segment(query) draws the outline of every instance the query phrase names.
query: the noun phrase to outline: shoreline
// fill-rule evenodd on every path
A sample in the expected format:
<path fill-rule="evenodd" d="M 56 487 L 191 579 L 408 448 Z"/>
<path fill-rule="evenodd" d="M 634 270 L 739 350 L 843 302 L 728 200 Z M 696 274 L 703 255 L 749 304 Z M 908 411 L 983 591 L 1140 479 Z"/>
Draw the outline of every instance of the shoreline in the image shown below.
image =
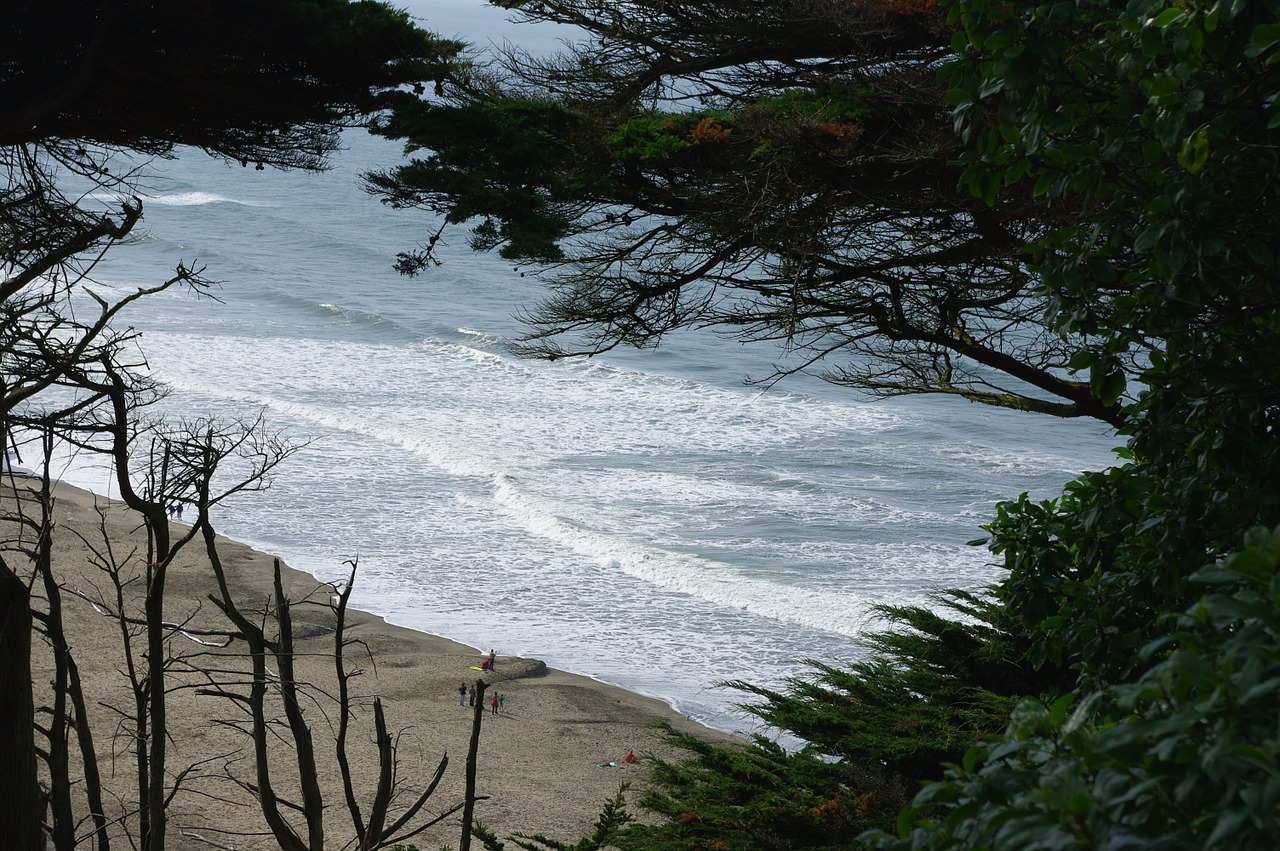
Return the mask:
<path fill-rule="evenodd" d="M 719 680 L 741 679 L 751 682 L 760 682 L 753 669 L 732 670 L 713 681 L 702 680 L 691 688 L 662 690 L 667 681 L 664 677 L 633 676 L 637 670 L 646 670 L 634 664 L 628 669 L 617 664 L 595 671 L 576 671 L 577 662 L 592 651 L 578 646 L 579 654 L 566 653 L 555 662 L 538 654 L 539 643 L 523 641 L 524 635 L 517 635 L 518 653 L 543 659 L 549 669 L 605 687 L 618 688 L 636 696 L 653 700 L 697 726 L 731 738 L 744 741 L 758 733 L 771 734 L 762 722 L 736 706 L 728 696 L 705 702 L 699 700 L 702 694 L 717 690 Z M 479 656 L 503 639 L 471 635 L 457 637 L 434 631 L 410 610 L 399 609 L 385 598 L 390 596 L 373 585 L 364 585 L 358 574 L 352 607 L 367 606 L 364 610 L 373 613 L 386 610 L 387 614 L 381 615 L 389 625 L 441 638 L 471 649 Z M 280 558 L 290 568 L 319 581 L 341 581 L 346 575 L 341 556 L 323 557 L 287 541 L 259 537 L 248 531 L 246 537 L 218 534 L 258 552 Z M 114 480 L 104 475 L 89 475 L 83 470 L 71 469 L 69 479 L 58 479 L 58 485 L 95 495 L 99 499 L 117 502 Z M 363 591 L 373 598 L 361 599 Z M 275 556 L 277 552 L 290 553 L 286 556 Z M 732 691 L 722 690 L 721 694 L 732 695 Z M 296 558 L 301 567 L 288 559 Z M 270 505 L 270 493 L 264 499 Z M 687 677 L 678 682 L 688 683 Z"/>
<path fill-rule="evenodd" d="M 585 676 L 546 667 L 539 659 L 499 655 L 492 677 L 470 669 L 481 655 L 463 643 L 390 622 L 371 612 L 347 609 L 346 633 L 359 643 L 346 650 L 347 667 L 366 669 L 352 684 L 360 695 L 358 713 L 367 716 L 374 694 L 380 697 L 397 743 L 397 771 L 411 800 L 410 779 L 426 782 L 444 755 L 450 759 L 443 781 L 423 811 L 439 812 L 459 801 L 474 710 L 459 704 L 459 685 L 486 676 L 504 699 L 499 713 L 484 712 L 478 761 L 478 820 L 502 837 L 518 832 L 574 841 L 589 831 L 604 802 L 625 782 L 641 786 L 645 768 L 622 763 L 626 751 L 672 758 L 678 756 L 651 726 L 659 722 L 719 743 L 739 739 L 689 719 L 663 701 Z M 137 519 L 120 503 L 67 483 L 55 484 L 54 568 L 62 584 L 84 596 L 63 595 L 69 641 L 81 668 L 106 784 L 121 801 L 129 800 L 130 758 L 116 726 L 129 699 L 118 623 L 98 613 L 83 597 L 109 599 L 100 562 L 107 541 L 118 557 L 139 542 Z M 246 739 L 235 731 L 228 701 L 216 701 L 188 683 L 169 697 L 172 771 L 193 763 L 203 766 L 172 801 L 172 834 L 225 843 L 228 825 L 239 849 L 274 848 L 271 838 L 260 836 L 261 817 L 252 801 L 225 776 L 245 774 Z M 326 583 L 281 562 L 282 585 L 294 606 L 298 679 L 317 684 L 310 717 L 318 750 L 332 749 L 332 719 L 323 705 L 333 673 L 333 630 Z M 172 564 L 166 586 L 166 619 L 201 627 L 225 619 L 204 596 L 215 587 L 200 541 L 192 541 Z M 218 546 L 233 595 L 250 606 L 271 596 L 273 556 L 219 535 Z M 332 764 L 320 768 L 330 835 L 345 836 L 350 832 Z M 377 759 L 363 731 L 351 762 L 361 789 L 377 779 Z M 423 848 L 458 842 L 457 815 L 409 840 Z M 33 641 L 33 686 L 49 682 L 46 647 Z M 203 664 L 226 665 L 228 656 L 183 644 L 179 651 Z M 171 520 L 175 536 L 191 527 Z M 5 478 L 5 499 L 11 499 L 10 479 Z"/>
<path fill-rule="evenodd" d="M 732 718 L 733 724 L 727 721 L 721 726 L 682 712 L 675 704 L 674 700 L 647 693 L 601 677 L 552 666 L 544 663 L 547 671 L 551 674 L 571 679 L 581 680 L 583 684 L 608 689 L 618 689 L 640 700 L 653 701 L 656 710 L 674 713 L 696 728 L 705 729 L 718 736 L 745 741 L 755 732 L 764 732 L 763 724 L 744 713 L 733 716 L 724 715 L 716 717 Z M 391 620 L 387 616 L 361 609 L 365 613 L 381 619 L 390 628 L 402 629 L 412 633 L 428 636 L 454 644 L 472 653 L 477 660 L 488 654 L 487 650 L 463 640 Z M 237 538 L 227 538 L 259 553 L 270 553 L 270 545 L 245 542 Z M 289 569 L 320 582 L 326 582 L 308 569 L 289 566 Z M 66 485 L 81 490 L 87 489 L 76 485 Z M 512 655 L 512 658 L 535 658 Z M 361 582 L 357 573 L 357 586 Z M 288 564 L 282 558 L 282 564 Z"/>

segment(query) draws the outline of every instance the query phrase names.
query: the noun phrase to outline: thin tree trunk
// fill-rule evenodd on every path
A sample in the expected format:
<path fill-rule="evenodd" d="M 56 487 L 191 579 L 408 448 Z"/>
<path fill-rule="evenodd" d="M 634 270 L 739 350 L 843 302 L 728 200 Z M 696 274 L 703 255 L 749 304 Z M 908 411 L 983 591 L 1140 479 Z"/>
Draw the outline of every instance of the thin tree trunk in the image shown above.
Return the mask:
<path fill-rule="evenodd" d="M 40 796 L 37 782 L 33 700 L 31 684 L 30 646 L 33 625 L 27 588 L 20 578 L 0 558 L 0 730 L 6 731 L 0 737 L 0 836 L 4 837 L 5 845 L 15 851 L 41 851 L 44 845 L 40 822 Z"/>
<path fill-rule="evenodd" d="M 77 666 L 73 657 L 68 656 L 70 680 L 70 693 L 75 709 L 75 728 L 84 766 L 85 793 L 94 825 L 98 851 L 110 851 L 110 841 L 102 796 L 101 777 L 82 686 Z"/>
<path fill-rule="evenodd" d="M 167 662 L 164 620 L 164 596 L 167 568 L 174 554 L 171 544 L 166 506 L 161 502 L 146 499 L 136 491 L 129 474 L 130 453 L 128 424 L 130 420 L 129 395 L 123 378 L 111 363 L 103 363 L 110 382 L 102 388 L 111 401 L 114 419 L 111 453 L 115 467 L 115 479 L 122 501 L 143 516 L 148 530 L 147 587 L 144 603 L 146 623 L 145 679 L 146 718 L 140 716 L 136 723 L 141 727 L 144 721 L 149 725 L 150 736 L 139 740 L 137 749 L 140 766 L 145 759 L 144 787 L 140 802 L 141 845 L 145 851 L 164 851 L 167 821 L 165 809 L 167 737 L 165 670 Z"/>
<path fill-rule="evenodd" d="M 459 851 L 469 851 L 471 842 L 471 830 L 474 814 L 478 748 L 482 721 L 484 713 L 484 695 L 487 684 L 482 680 L 476 680 L 476 701 L 473 718 L 473 725 L 466 765 L 464 808 L 462 822 L 462 830 Z"/>
<path fill-rule="evenodd" d="M 74 818 L 72 810 L 72 782 L 70 768 L 70 721 L 68 707 L 70 676 L 69 653 L 62 618 L 61 594 L 50 569 L 50 540 L 47 522 L 42 529 L 38 553 L 38 570 L 43 583 L 48 603 L 46 635 L 53 652 L 54 670 L 52 704 L 47 728 L 49 780 L 53 847 L 59 851 L 73 851 L 76 843 Z M 48 517 L 48 502 L 43 510 Z"/>
<path fill-rule="evenodd" d="M 277 557 L 273 563 L 276 614 L 280 632 L 277 644 L 276 658 L 280 679 L 281 696 L 294 747 L 303 797 L 303 810 L 308 832 L 308 845 L 312 851 L 324 851 L 323 799 L 320 788 L 311 732 L 303 716 L 298 693 L 298 685 L 294 669 L 294 655 L 291 604 L 284 594 L 281 577 L 280 561 Z"/>
<path fill-rule="evenodd" d="M 353 676 L 347 673 L 345 666 L 345 622 L 346 606 L 353 588 L 357 563 L 351 562 L 351 572 L 345 586 L 332 607 L 335 614 L 334 655 L 335 670 L 338 684 L 339 720 L 336 742 L 336 755 L 342 779 L 344 795 L 352 822 L 355 835 L 362 838 L 366 836 L 367 830 L 355 793 L 347 750 L 347 739 L 351 719 L 350 680 Z"/>

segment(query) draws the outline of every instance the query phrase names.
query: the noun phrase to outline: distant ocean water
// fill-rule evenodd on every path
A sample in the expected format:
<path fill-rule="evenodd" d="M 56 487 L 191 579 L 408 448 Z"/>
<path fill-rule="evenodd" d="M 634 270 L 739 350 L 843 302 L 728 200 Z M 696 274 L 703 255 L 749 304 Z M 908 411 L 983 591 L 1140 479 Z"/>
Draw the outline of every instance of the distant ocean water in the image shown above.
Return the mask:
<path fill-rule="evenodd" d="M 208 267 L 219 303 L 174 290 L 142 301 L 129 313 L 153 376 L 173 392 L 162 407 L 169 416 L 266 417 L 269 427 L 310 443 L 281 469 L 270 491 L 230 501 L 214 518 L 219 530 L 325 579 L 342 578 L 346 559 L 360 560 L 354 604 L 402 624 L 503 654 L 523 655 L 662 699 L 693 719 L 729 731 L 751 726 L 733 707 L 743 696 L 712 685 L 728 678 L 775 686 L 804 670 L 803 659 L 853 662 L 876 603 L 922 603 L 932 589 L 982 586 L 1000 576 L 986 550 L 968 546 L 998 500 L 1025 492 L 1051 497 L 1070 476 L 1108 465 L 1116 439 L 1098 424 L 1022 415 L 935 397 L 871 403 L 809 377 L 796 377 L 766 392 L 743 386 L 744 376 L 764 376 L 779 352 L 693 332 L 678 335 L 657 350 L 549 363 L 514 359 L 501 344 L 522 330 L 511 314 L 541 297 L 539 281 L 492 255 L 473 255 L 455 233 L 443 266 L 410 280 L 393 273 L 392 258 L 429 232 L 423 214 L 387 210 L 357 189 L 358 172 L 398 161 L 398 146 L 352 132 L 333 172 L 321 175 L 256 172 L 190 153 L 150 167 L 142 237 L 111 252 L 97 276 L 106 295 L 162 280 L 179 260 Z M 63 478 L 114 496 L 105 474 L 72 460 Z"/>

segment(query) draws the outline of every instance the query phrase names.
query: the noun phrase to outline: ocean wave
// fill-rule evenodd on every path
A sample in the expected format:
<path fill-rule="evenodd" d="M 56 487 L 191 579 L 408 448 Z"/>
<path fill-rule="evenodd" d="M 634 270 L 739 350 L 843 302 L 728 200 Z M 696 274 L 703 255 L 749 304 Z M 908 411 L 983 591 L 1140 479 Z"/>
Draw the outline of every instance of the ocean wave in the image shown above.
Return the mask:
<path fill-rule="evenodd" d="M 199 206 L 220 203 L 227 203 L 245 206 L 260 206 L 262 205 L 208 192 L 194 191 L 166 194 L 147 197 L 146 202 L 167 206 Z"/>
<path fill-rule="evenodd" d="M 859 635 L 865 616 L 880 598 L 846 590 L 834 590 L 818 597 L 805 588 L 785 585 L 746 576 L 734 566 L 692 554 L 666 551 L 633 537 L 604 533 L 564 518 L 558 510 L 517 487 L 509 476 L 495 476 L 493 482 L 495 502 L 533 535 L 549 540 L 585 558 L 603 571 L 619 571 L 662 590 L 688 595 L 711 604 L 784 623 L 825 631 L 848 637 Z"/>
<path fill-rule="evenodd" d="M 324 314 L 336 317 L 348 324 L 358 327 L 390 332 L 394 336 L 410 339 L 416 338 L 416 334 L 399 322 L 377 313 L 327 302 L 309 303 L 301 299 L 291 298 L 303 306 L 311 304 Z"/>

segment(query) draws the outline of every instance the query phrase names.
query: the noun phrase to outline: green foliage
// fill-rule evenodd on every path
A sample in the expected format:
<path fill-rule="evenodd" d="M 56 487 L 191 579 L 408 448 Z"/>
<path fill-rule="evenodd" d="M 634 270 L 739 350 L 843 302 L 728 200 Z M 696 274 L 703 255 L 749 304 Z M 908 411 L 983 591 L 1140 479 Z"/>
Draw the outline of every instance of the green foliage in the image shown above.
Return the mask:
<path fill-rule="evenodd" d="M 1244 402 L 1253 395 L 1236 394 L 1229 404 L 1186 406 L 1170 392 L 1157 390 L 1147 394 L 1145 417 L 1134 445 L 1152 453 L 1106 471 L 1086 474 L 1068 484 L 1060 498 L 1036 503 L 1026 497 L 1000 504 L 990 525 L 992 551 L 1003 555 L 1008 573 L 998 592 L 1011 618 L 1020 623 L 1032 663 L 1062 666 L 1076 671 L 1081 685 L 1121 681 L 1133 677 L 1141 668 L 1140 648 L 1166 632 L 1165 614 L 1185 609 L 1198 592 L 1188 579 L 1205 560 L 1225 553 L 1237 527 L 1280 515 L 1267 471 L 1280 464 L 1280 450 L 1272 436 L 1274 413 L 1256 398 L 1251 410 Z"/>
<path fill-rule="evenodd" d="M 1018 500 L 998 505 L 995 519 L 986 528 L 992 533 L 991 550 L 1005 556 L 1008 573 L 998 592 L 1012 618 L 1020 623 L 1028 639 L 1028 657 L 1034 665 L 1052 664 L 1074 670 L 1085 680 L 1110 680 L 1132 674 L 1137 650 L 1163 629 L 1154 616 L 1159 612 L 1179 609 L 1190 600 L 1185 578 L 1201 561 L 1206 544 L 1193 527 L 1180 527 L 1186 546 L 1181 553 L 1158 547 L 1151 518 L 1161 499 L 1153 493 L 1153 482 L 1138 466 L 1124 465 L 1100 473 L 1088 473 L 1068 484 L 1061 498 L 1035 503 L 1024 494 Z"/>
<path fill-rule="evenodd" d="M 1050 235 L 1037 248 L 1054 327 L 1094 341 L 1071 361 L 1103 395 L 1113 393 L 1118 364 L 1133 356 L 1143 388 L 1131 405 L 1126 465 L 1077 478 L 1055 501 L 1003 503 L 989 528 L 993 550 L 1004 555 L 1010 573 L 998 593 L 1038 662 L 1064 665 L 1078 672 L 1081 701 L 1021 702 L 1000 742 L 970 752 L 943 782 L 927 787 L 900 823 L 900 839 L 874 838 L 883 848 L 1273 848 L 1280 839 L 1275 697 L 1280 681 L 1277 537 L 1264 531 L 1280 521 L 1273 471 L 1280 469 L 1280 295 L 1275 254 L 1264 248 L 1278 205 L 1275 94 L 1280 88 L 1270 30 L 1278 9 L 1272 1 L 1173 7 L 1147 2 L 1018 6 L 966 0 L 954 8 L 967 36 L 955 43 L 965 54 L 948 70 L 959 125 L 973 140 L 968 187 L 982 197 L 1026 189 L 1081 207 L 1080 222 Z"/>
<path fill-rule="evenodd" d="M 1280 87 L 1277 44 L 1268 34 L 1274 26 L 1276 3 L 1264 0 L 1184 6 L 1152 0 L 1023 6 L 968 0 L 953 5 L 952 16 L 965 27 L 955 43 L 963 55 L 947 71 L 957 122 L 972 143 L 965 180 L 973 193 L 991 200 L 1005 187 L 1017 185 L 1088 210 L 1080 226 L 1063 229 L 1042 245 L 1044 282 L 1055 291 L 1054 309 L 1060 330 L 1104 334 L 1108 345 L 1096 354 L 1104 368 L 1124 346 L 1150 347 L 1151 339 L 1212 328 L 1241 308 L 1269 313 L 1270 259 L 1250 247 L 1273 242 L 1265 210 L 1275 206 L 1278 127 L 1274 106 Z"/>
<path fill-rule="evenodd" d="M 984 597 L 955 591 L 937 598 L 938 611 L 920 607 L 884 607 L 880 614 L 893 626 L 870 637 L 873 658 L 847 671 L 814 661 L 814 675 L 793 680 L 783 693 L 740 682 L 726 684 L 763 699 L 745 707 L 773 727 L 791 732 L 808 743 L 792 753 L 762 735 L 742 746 L 718 746 L 669 730 L 668 735 L 688 756 L 680 762 L 654 761 L 657 790 L 644 795 L 640 803 L 665 821 L 633 826 L 614 839 L 619 848 L 724 848 L 737 849 L 844 848 L 864 829 L 890 827 L 918 782 L 937 777 L 942 763 L 956 760 L 976 742 L 1003 729 L 1013 704 L 1024 694 L 1058 691 L 1064 676 L 1048 667 L 1038 671 L 1019 661 L 1024 652 L 1006 631 L 1001 607 Z"/>
<path fill-rule="evenodd" d="M 657 160 L 667 160 L 689 147 L 691 143 L 684 136 L 673 115 L 659 114 L 639 116 L 627 120 L 611 135 L 606 138 L 605 143 L 620 158 L 646 161 Z"/>
<path fill-rule="evenodd" d="M 664 817 L 660 824 L 636 824 L 613 839 L 619 849 L 714 849 L 740 851 L 801 848 L 824 849 L 843 848 L 857 831 L 889 821 L 906 800 L 906 786 L 854 765 L 821 759 L 812 750 L 790 755 L 769 739 L 760 736 L 744 747 L 715 746 L 689 735 L 667 730 L 672 741 L 688 752 L 688 757 L 678 762 L 654 761 L 654 776 L 659 788 L 643 796 L 640 803 L 646 810 Z"/>
<path fill-rule="evenodd" d="M 727 684 L 765 699 L 746 708 L 770 725 L 802 737 L 816 753 L 857 766 L 872 767 L 909 785 L 936 777 L 939 764 L 956 758 L 982 736 L 999 732 L 1016 699 L 1028 694 L 1055 693 L 1070 687 L 1071 678 L 1051 665 L 1035 670 L 1023 660 L 1027 651 L 1007 632 L 1005 611 L 991 600 L 960 591 L 935 595 L 936 610 L 922 607 L 879 607 L 878 612 L 891 627 L 866 637 L 873 657 L 846 670 L 813 661 L 813 675 L 791 681 L 785 694 L 738 681 Z"/>
<path fill-rule="evenodd" d="M 1057 210 L 1027 193 L 1006 195 L 991 209 L 957 186 L 959 145 L 935 78 L 951 33 L 931 1 L 783 4 L 721 0 L 637 0 L 624 13 L 592 0 L 542 0 L 510 5 L 523 20 L 573 24 L 570 43 L 556 56 L 497 59 L 481 79 L 461 73 L 440 89 L 447 107 L 424 107 L 407 97 L 383 130 L 430 154 L 411 166 L 371 179 L 369 188 L 394 205 L 428 207 L 450 224 L 472 226 L 472 247 L 547 264 L 548 299 L 530 312 L 522 353 L 551 358 L 600 353 L 619 345 L 654 346 L 666 332 L 682 328 L 717 328 L 743 341 L 782 344 L 788 353 L 780 370 L 813 368 L 832 380 L 881 395 L 937 391 L 1013 409 L 1122 422 L 1114 392 L 1105 404 L 1064 371 L 1078 341 L 1047 332 L 1026 265 L 1025 243 L 1060 218 Z M 404 254 L 399 268 L 413 274 L 430 263 L 431 241 L 424 250 Z M 1111 371 L 1106 390 L 1124 385 L 1125 372 Z"/>
<path fill-rule="evenodd" d="M 542 835 L 517 833 L 506 839 L 517 847 L 529 851 L 594 851 L 613 846 L 616 837 L 634 819 L 626 808 L 625 801 L 628 784 L 623 783 L 613 798 L 606 801 L 591 834 L 571 844 L 548 838 Z M 505 851 L 506 843 L 490 830 L 478 822 L 472 825 L 472 836 L 480 840 L 485 851 Z"/>
<path fill-rule="evenodd" d="M 1004 738 L 967 755 L 963 766 L 952 766 L 945 781 L 928 786 L 904 815 L 900 838 L 879 834 L 863 838 L 880 849 L 1045 849 L 1099 847 L 1273 849 L 1280 843 L 1280 737 L 1276 722 L 1280 693 L 1280 534 L 1258 527 L 1245 535 L 1245 549 L 1195 573 L 1190 579 L 1203 593 L 1176 621 L 1169 636 L 1144 648 L 1143 659 L 1154 664 L 1133 682 L 1098 691 L 1072 708 L 1068 697 L 1051 705 L 1025 700 L 1013 714 Z"/>
<path fill-rule="evenodd" d="M 5 6 L 6 58 L 0 65 L 0 146 L 65 140 L 165 155 L 180 143 L 246 163 L 317 168 L 336 145 L 335 128 L 366 121 L 370 115 L 388 106 L 399 88 L 439 79 L 462 47 L 418 29 L 408 15 L 381 3 L 340 0 L 235 0 L 181 3 L 121 2 L 107 5 L 93 0 L 10 0 Z"/>
<path fill-rule="evenodd" d="M 1280 81 L 1268 28 L 1277 4 L 1253 1 L 1190 7 L 1145 2 L 1013 7 L 979 0 L 954 4 L 953 16 L 965 26 L 962 54 L 947 70 L 958 123 L 973 141 L 966 181 L 980 196 L 1025 188 L 1085 209 L 1080 222 L 1051 234 L 1037 246 L 1053 327 L 1093 341 L 1072 359 L 1105 402 L 1124 390 L 1124 359 L 1135 358 L 1145 390 L 1131 407 L 1130 465 L 1073 481 L 1059 500 L 1034 506 L 1024 498 L 1001 506 L 989 531 L 1010 572 L 1001 597 L 1036 637 L 1035 658 L 1078 667 L 1086 680 L 1131 676 L 1138 647 L 1161 633 L 1160 616 L 1189 604 L 1188 575 L 1206 560 L 1224 554 L 1243 528 L 1280 520 L 1280 501 L 1269 480 L 1280 459 L 1276 402 L 1280 372 L 1280 282 L 1273 252 L 1252 248 L 1274 241 L 1269 223 L 1279 211 L 1277 124 L 1266 115 Z"/>
<path fill-rule="evenodd" d="M 430 152 L 394 170 L 365 176 L 371 189 L 381 193 L 385 202 L 396 207 L 422 206 L 445 214 L 447 222 L 457 224 L 480 218 L 473 232 L 473 246 L 483 250 L 501 245 L 503 257 L 554 259 L 562 255 L 558 243 L 567 231 L 568 222 L 558 204 L 567 196 L 582 189 L 581 155 L 576 140 L 586 119 L 580 112 L 552 103 L 518 99 L 489 105 L 441 106 L 407 97 L 392 117 L 381 123 L 375 132 L 392 138 L 410 137 L 409 152 Z M 416 273 L 430 260 L 426 255 L 403 270 Z"/>
<path fill-rule="evenodd" d="M 837 121 L 858 122 L 867 120 L 874 114 L 873 107 L 868 101 L 866 93 L 855 87 L 847 86 L 815 89 L 792 89 L 757 99 L 755 106 L 780 114 L 803 116 L 815 121 Z"/>

